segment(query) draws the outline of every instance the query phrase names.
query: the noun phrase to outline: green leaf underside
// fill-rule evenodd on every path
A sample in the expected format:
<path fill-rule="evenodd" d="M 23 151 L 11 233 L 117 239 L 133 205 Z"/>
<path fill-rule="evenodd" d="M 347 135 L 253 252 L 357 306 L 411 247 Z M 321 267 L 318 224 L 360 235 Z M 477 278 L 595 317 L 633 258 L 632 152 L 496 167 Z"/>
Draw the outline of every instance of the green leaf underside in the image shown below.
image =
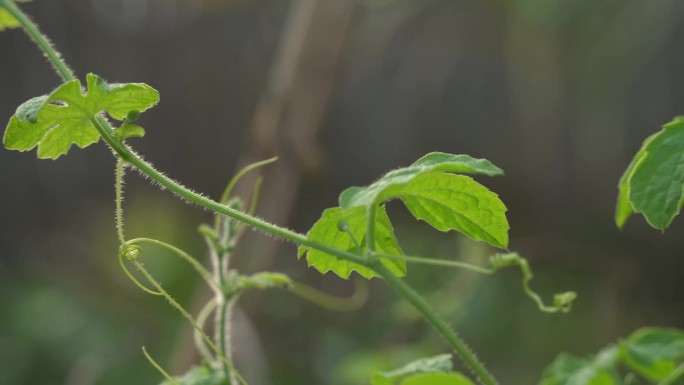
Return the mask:
<path fill-rule="evenodd" d="M 616 224 L 621 228 L 633 212 L 642 213 L 650 225 L 659 229 L 663 229 L 669 226 L 673 219 L 680 211 L 684 202 L 684 119 L 676 118 L 671 122 L 665 125 L 661 131 L 647 138 L 620 181 L 616 217 Z"/>
<path fill-rule="evenodd" d="M 432 172 L 419 175 L 405 185 L 388 188 L 381 195 L 382 200 L 401 199 L 412 214 L 418 219 L 425 221 L 438 230 L 446 232 L 452 230 L 457 230 L 475 240 L 481 240 L 499 248 L 506 248 L 508 244 L 508 232 L 509 226 L 505 215 L 506 207 L 496 194 L 467 176 L 449 174 L 438 172 Z"/>
<path fill-rule="evenodd" d="M 454 155 L 442 153 L 431 153 L 418 160 L 411 166 L 391 171 L 372 184 L 366 187 L 352 187 L 342 192 L 339 199 L 341 207 L 346 209 L 359 206 L 366 207 L 392 199 L 401 199 L 416 218 L 424 220 L 437 229 L 443 231 L 456 230 L 461 232 L 475 240 L 483 240 L 497 247 L 506 248 L 508 243 L 508 233 L 509 226 L 505 215 L 506 209 L 498 196 L 468 177 L 449 173 L 463 173 L 482 174 L 492 176 L 501 175 L 502 171 L 487 160 L 472 158 L 466 155 Z"/>
<path fill-rule="evenodd" d="M 224 385 L 228 383 L 223 376 L 223 374 L 206 366 L 194 366 L 182 376 L 173 378 L 181 385 Z M 167 379 L 159 385 L 172 385 Z"/>
<path fill-rule="evenodd" d="M 622 357 L 626 365 L 636 372 L 653 381 L 659 381 L 663 380 L 677 367 L 684 361 L 684 332 L 673 329 L 649 328 L 644 328 L 632 334 L 627 340 L 622 343 L 621 350 Z"/>
<path fill-rule="evenodd" d="M 339 221 L 346 221 L 352 234 L 362 248 L 365 240 L 367 214 L 364 207 L 356 207 L 347 211 L 337 207 L 325 210 L 320 218 L 307 234 L 308 238 L 342 250 L 359 254 L 362 252 L 356 246 L 348 233 L 339 230 L 338 225 Z M 305 255 L 309 266 L 315 268 L 323 274 L 331 271 L 342 278 L 348 279 L 352 271 L 356 271 L 365 278 L 371 278 L 377 275 L 370 269 L 356 263 L 340 259 L 332 255 L 303 246 L 299 248 L 298 257 L 300 258 Z M 383 207 L 379 207 L 376 216 L 376 250 L 384 253 L 401 256 L 403 253 L 395 237 L 393 228 Z M 397 276 L 402 276 L 406 274 L 406 261 L 397 260 L 381 259 L 382 263 L 393 273 Z"/>
<path fill-rule="evenodd" d="M 403 378 L 417 374 L 429 374 L 450 372 L 452 368 L 452 354 L 443 354 L 436 356 L 427 358 L 419 359 L 405 365 L 400 368 L 391 371 L 375 373 L 372 380 L 372 385 L 395 385 Z M 460 384 L 461 383 L 456 383 L 453 385 Z M 438 382 L 434 384 L 440 384 Z"/>
<path fill-rule="evenodd" d="M 458 373 L 432 373 L 428 374 L 422 374 L 409 377 L 400 384 L 402 385 L 475 385 L 472 381 Z"/>
<path fill-rule="evenodd" d="M 621 383 L 614 367 L 617 361 L 618 349 L 612 346 L 601 351 L 598 355 L 583 359 L 566 354 L 560 354 L 552 364 L 544 371 L 540 385 L 618 385 Z"/>
<path fill-rule="evenodd" d="M 635 211 L 629 199 L 629 182 L 636 165 L 645 153 L 640 151 L 631 162 L 619 181 L 618 190 L 618 196 L 615 217 L 615 221 L 618 228 L 622 229 L 627 221 Z M 648 142 L 647 138 L 646 142 Z"/>
<path fill-rule="evenodd" d="M 82 148 L 99 141 L 100 135 L 91 121 L 97 115 L 104 113 L 117 120 L 124 120 L 130 111 L 144 111 L 155 105 L 159 100 L 159 93 L 148 85 L 131 83 L 127 84 L 109 84 L 95 74 L 87 74 L 87 92 L 83 94 L 80 82 L 75 80 L 63 84 L 49 95 L 31 99 L 20 106 L 15 115 L 11 118 L 4 135 L 3 142 L 6 148 L 22 151 L 26 151 L 38 146 L 38 158 L 55 159 L 67 153 L 72 143 Z M 140 136 L 142 128 L 138 129 L 128 127 L 123 137 Z"/>
<path fill-rule="evenodd" d="M 437 171 L 453 173 L 482 174 L 491 176 L 502 175 L 503 171 L 485 159 L 475 159 L 466 155 L 457 155 L 435 152 L 426 155 L 408 167 L 397 169 L 389 172 L 372 184 L 366 187 L 352 187 L 342 192 L 339 198 L 340 207 L 347 209 L 356 206 L 368 206 L 372 204 L 380 203 L 379 196 L 385 189 L 397 185 L 403 185 L 409 182 L 415 177 L 423 173 Z"/>
<path fill-rule="evenodd" d="M 503 175 L 503 171 L 486 159 L 479 159 L 473 158 L 467 155 L 457 155 L 439 152 L 432 152 L 422 157 L 412 164 L 409 168 L 422 168 L 426 171 L 440 171 L 453 173 L 472 174 L 482 174 L 490 176 L 494 176 Z"/>

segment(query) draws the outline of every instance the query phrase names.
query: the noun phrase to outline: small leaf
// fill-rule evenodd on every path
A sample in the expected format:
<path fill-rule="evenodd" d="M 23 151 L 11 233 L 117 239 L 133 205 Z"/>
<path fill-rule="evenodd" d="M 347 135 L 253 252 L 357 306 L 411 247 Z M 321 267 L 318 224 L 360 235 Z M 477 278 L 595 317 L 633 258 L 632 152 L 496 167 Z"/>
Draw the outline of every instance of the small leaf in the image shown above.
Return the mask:
<path fill-rule="evenodd" d="M 15 28 L 20 26 L 20 23 L 10 14 L 4 9 L 0 7 L 0 31 L 11 28 Z"/>
<path fill-rule="evenodd" d="M 222 372 L 217 371 L 207 366 L 194 366 L 183 375 L 178 377 L 174 377 L 174 380 L 181 385 L 223 385 L 228 384 L 228 382 L 223 375 Z M 166 380 L 159 385 L 171 385 L 170 381 Z"/>
<path fill-rule="evenodd" d="M 419 359 L 407 364 L 400 368 L 386 372 L 379 372 L 374 374 L 372 382 L 372 385 L 394 385 L 401 379 L 409 375 L 413 375 L 417 373 L 430 373 L 449 372 L 452 368 L 452 358 L 451 354 L 443 354 L 437 356 Z"/>
<path fill-rule="evenodd" d="M 15 19 L 12 15 L 1 6 L 0 7 L 0 32 L 7 28 L 15 28 L 20 26 L 19 21 Z M 14 0 L 14 2 L 27 2 L 32 0 Z"/>
<path fill-rule="evenodd" d="M 621 344 L 621 354 L 626 365 L 636 372 L 644 376 L 653 381 L 660 381 L 664 379 L 678 366 L 684 361 L 684 332 L 678 330 L 661 328 L 644 328 L 635 332 L 625 341 Z"/>
<path fill-rule="evenodd" d="M 403 381 L 400 385 L 475 385 L 472 381 L 460 374 L 451 372 L 453 373 L 437 373 L 423 374 L 412 376 Z"/>
<path fill-rule="evenodd" d="M 671 122 L 665 125 L 662 130 L 646 139 L 620 181 L 617 207 L 616 212 L 616 224 L 621 228 L 633 212 L 642 213 L 650 225 L 658 229 L 663 229 L 669 226 L 673 219 L 680 211 L 684 202 L 684 118 L 676 118 Z"/>
<path fill-rule="evenodd" d="M 483 240 L 497 247 L 506 248 L 508 243 L 508 232 L 509 226 L 505 216 L 506 208 L 497 195 L 470 178 L 448 173 L 472 173 L 490 175 L 501 175 L 502 171 L 487 160 L 472 158 L 466 155 L 454 155 L 442 153 L 431 153 L 418 160 L 411 166 L 391 171 L 375 182 L 367 187 L 352 187 L 342 192 L 339 199 L 341 207 L 346 209 L 354 207 L 375 205 L 391 199 L 401 199 L 416 218 L 424 220 L 437 229 L 442 231 L 457 230 L 476 240 Z"/>
<path fill-rule="evenodd" d="M 126 124 L 113 131 L 116 137 L 122 140 L 127 139 L 132 137 L 136 137 L 140 138 L 145 136 L 145 130 L 141 127 L 137 125 L 133 124 Z"/>
<path fill-rule="evenodd" d="M 26 151 L 38 146 L 38 157 L 55 159 L 68 152 L 71 145 L 75 144 L 82 148 L 98 141 L 101 136 L 93 124 L 96 116 L 106 112 L 111 117 L 118 120 L 124 120 L 131 111 L 144 111 L 155 105 L 159 99 L 159 92 L 144 84 L 109 84 L 95 74 L 87 74 L 87 92 L 83 94 L 79 80 L 74 80 L 63 84 L 49 95 L 32 99 L 21 105 L 8 124 L 3 140 L 5 148 Z M 123 134 L 141 134 L 140 129 L 130 128 L 123 130 Z"/>
<path fill-rule="evenodd" d="M 132 110 L 128 112 L 126 117 L 124 121 L 126 123 L 130 123 L 135 121 L 139 119 L 140 115 L 140 111 L 134 110 Z"/>
<path fill-rule="evenodd" d="M 559 355 L 553 363 L 544 371 L 540 385 L 619 385 L 620 383 L 614 367 L 616 362 L 617 354 L 617 349 L 614 347 L 610 347 L 600 352 L 596 357 L 592 357 L 585 359 L 581 359 L 564 353 Z"/>
<path fill-rule="evenodd" d="M 367 215 L 365 208 L 361 207 L 345 210 L 337 207 L 325 210 L 320 218 L 306 235 L 309 239 L 320 242 L 339 249 L 355 253 L 361 252 L 348 233 L 339 229 L 339 223 L 344 221 L 360 247 L 364 244 L 365 239 Z M 303 246 L 299 248 L 298 257 L 306 256 L 308 264 L 325 274 L 330 271 L 345 279 L 349 277 L 352 271 L 356 271 L 365 278 L 370 278 L 377 276 L 372 270 L 353 262 L 339 259 L 329 254 Z M 376 216 L 376 251 L 399 256 L 404 255 L 395 237 L 393 228 L 383 207 L 379 207 Z M 402 276 L 406 274 L 406 266 L 405 261 L 381 259 L 382 263 L 397 276 Z"/>

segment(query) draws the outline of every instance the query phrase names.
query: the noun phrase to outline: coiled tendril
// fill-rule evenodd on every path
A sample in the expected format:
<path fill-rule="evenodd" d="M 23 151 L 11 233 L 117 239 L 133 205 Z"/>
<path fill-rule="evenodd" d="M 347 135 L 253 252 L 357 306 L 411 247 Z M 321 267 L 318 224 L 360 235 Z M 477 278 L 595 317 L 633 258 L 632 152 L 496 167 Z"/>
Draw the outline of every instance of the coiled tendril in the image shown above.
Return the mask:
<path fill-rule="evenodd" d="M 559 312 L 566 313 L 571 310 L 573 301 L 577 298 L 576 292 L 570 291 L 556 294 L 554 297 L 553 306 L 546 306 L 540 296 L 530 288 L 529 283 L 533 277 L 533 274 L 526 259 L 521 257 L 519 254 L 515 253 L 495 254 L 490 257 L 490 261 L 493 271 L 512 266 L 519 266 L 523 277 L 523 287 L 525 294 L 534 301 L 542 312 L 553 313 Z"/>

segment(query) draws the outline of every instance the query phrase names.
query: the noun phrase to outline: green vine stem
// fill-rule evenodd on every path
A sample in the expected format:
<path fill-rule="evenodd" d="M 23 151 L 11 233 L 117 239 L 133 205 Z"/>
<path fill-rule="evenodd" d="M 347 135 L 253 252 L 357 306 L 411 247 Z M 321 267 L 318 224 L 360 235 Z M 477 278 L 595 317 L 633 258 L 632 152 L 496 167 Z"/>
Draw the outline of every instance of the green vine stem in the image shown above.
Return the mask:
<path fill-rule="evenodd" d="M 235 174 L 229 182 L 222 194 L 219 201 L 220 203 L 225 204 L 228 202 L 231 193 L 233 189 L 239 180 L 245 175 L 251 171 L 275 162 L 278 160 L 278 156 L 250 164 L 241 169 L 237 174 Z M 220 224 L 220 219 L 217 215 L 214 225 L 214 229 L 218 232 Z M 258 191 L 258 187 L 255 187 L 254 191 Z M 260 185 L 260 182 L 257 184 Z"/>
<path fill-rule="evenodd" d="M 684 363 L 679 366 L 666 378 L 657 385 L 676 385 L 681 383 L 681 381 L 684 381 Z"/>
<path fill-rule="evenodd" d="M 152 366 L 158 370 L 172 385 L 180 385 L 168 372 L 164 370 L 159 363 L 150 356 L 144 345 L 142 348 L 143 353 Z"/>
<path fill-rule="evenodd" d="M 123 198 L 123 188 L 124 180 L 123 176 L 126 164 L 120 157 L 117 162 L 115 176 L 115 205 L 116 209 L 115 222 L 120 245 L 118 256 L 119 263 L 122 269 L 131 281 L 147 293 L 158 296 L 164 296 L 171 304 L 175 303 L 170 296 L 161 290 L 155 291 L 151 290 L 137 280 L 125 265 L 124 259 L 131 261 L 137 260 L 141 254 L 141 247 L 136 243 L 149 243 L 157 245 L 171 251 L 192 266 L 215 292 L 215 299 L 211 301 L 201 310 L 196 323 L 200 327 L 195 329 L 194 337 L 196 346 L 205 359 L 212 363 L 214 360 L 204 341 L 203 325 L 207 317 L 216 307 L 217 301 L 224 301 L 224 294 L 218 283 L 223 278 L 218 273 L 216 278 L 208 271 L 194 258 L 182 250 L 170 244 L 158 240 L 147 238 L 138 238 L 126 241 L 124 233 L 122 204 Z M 222 338 L 219 342 L 223 359 L 219 359 L 224 370 L 224 378 L 231 378 L 230 383 L 237 383 L 237 376 L 229 369 L 233 367 L 226 353 L 224 341 Z M 152 365 L 168 378 L 168 374 L 145 352 L 146 356 Z M 183 313 L 183 309 L 173 305 Z"/>
<path fill-rule="evenodd" d="M 433 327 L 441 334 L 460 356 L 464 363 L 480 381 L 483 385 L 494 385 L 498 384 L 494 377 L 487 370 L 477 357 L 476 355 L 448 324 L 429 305 L 426 301 L 409 286 L 387 269 L 379 260 L 375 260 L 370 267 L 377 273 L 394 289 L 398 292 L 417 309 L 418 309 Z"/>
<path fill-rule="evenodd" d="M 262 176 L 258 176 L 255 181 L 251 199 L 250 200 L 250 206 L 248 212 L 249 215 L 254 216 L 256 211 L 257 206 L 260 194 L 262 182 L 263 182 L 263 178 Z"/>
<path fill-rule="evenodd" d="M 117 161 L 115 175 L 115 216 L 117 233 L 120 245 L 123 245 L 125 242 L 124 227 L 123 222 L 123 210 L 122 206 L 123 198 L 123 184 L 125 167 L 125 163 L 120 157 Z"/>
<path fill-rule="evenodd" d="M 208 362 L 213 362 L 214 358 L 212 354 L 202 338 L 201 334 L 196 330 L 194 330 L 193 337 L 196 346 L 198 350 L 204 359 Z M 204 330 L 204 325 L 206 321 L 209 316 L 216 308 L 216 300 L 211 298 L 200 311 L 197 316 L 197 322 L 200 327 Z"/>
<path fill-rule="evenodd" d="M 232 362 L 231 340 L 231 320 L 235 299 L 232 294 L 226 294 L 225 290 L 230 290 L 226 281 L 226 277 L 229 271 L 229 265 L 232 253 L 236 244 L 244 231 L 244 226 L 241 222 L 235 221 L 229 217 L 216 214 L 212 231 L 205 227 L 200 230 L 204 234 L 208 244 L 216 278 L 224 289 L 224 292 L 217 293 L 216 298 L 218 309 L 215 318 L 215 338 L 223 354 Z M 237 172 L 231 179 L 222 193 L 219 203 L 241 212 L 244 206 L 238 198 L 231 199 L 231 194 L 235 186 L 243 176 L 252 171 L 277 161 L 277 156 L 266 160 L 247 165 Z M 260 175 L 256 180 L 254 185 L 248 213 L 252 216 L 256 209 L 262 180 Z M 224 376 L 233 384 L 237 380 L 231 377 L 227 366 L 223 365 Z"/>
<path fill-rule="evenodd" d="M 238 379 L 242 385 L 247 385 L 246 381 L 237 371 L 206 334 L 196 320 L 167 292 L 162 287 L 160 283 L 154 279 L 152 275 L 148 272 L 142 263 L 135 258 L 131 259 L 130 260 L 154 288 L 177 310 L 181 313 L 181 315 L 189 321 L 195 330 L 201 334 L 202 338 L 209 347 L 224 364 L 228 365 L 231 371 Z"/>
<path fill-rule="evenodd" d="M 303 235 L 236 210 L 198 194 L 166 176 L 144 160 L 122 141 L 115 136 L 111 126 L 103 116 L 91 117 L 92 123 L 108 145 L 122 160 L 135 167 L 138 171 L 174 193 L 182 199 L 220 214 L 225 215 L 268 234 L 333 255 L 338 258 L 357 263 L 375 270 L 395 290 L 418 309 L 423 315 L 462 357 L 464 361 L 472 370 L 475 376 L 485 385 L 495 385 L 497 382 L 475 355 L 456 334 L 418 294 L 404 282 L 391 274 L 382 264 L 351 252 L 337 249 L 326 244 L 311 240 Z M 76 78 L 57 52 L 35 25 L 11 0 L 0 0 L 0 5 L 19 21 L 25 31 L 46 55 L 64 81 L 70 81 Z M 148 278 L 156 289 L 171 302 L 172 299 L 150 275 Z M 215 353 L 221 353 L 207 336 L 205 340 Z M 198 325 L 187 312 L 182 311 L 183 315 L 190 320 L 194 327 L 198 330 Z M 134 261 L 144 275 L 146 271 L 139 261 Z M 180 307 L 175 301 L 171 304 Z"/>
<path fill-rule="evenodd" d="M 60 76 L 66 81 L 75 79 L 75 75 L 62 59 L 61 56 L 48 39 L 29 18 L 12 0 L 0 0 L 0 6 L 6 9 L 22 26 L 28 35 L 40 48 L 47 57 L 49 61 Z"/>

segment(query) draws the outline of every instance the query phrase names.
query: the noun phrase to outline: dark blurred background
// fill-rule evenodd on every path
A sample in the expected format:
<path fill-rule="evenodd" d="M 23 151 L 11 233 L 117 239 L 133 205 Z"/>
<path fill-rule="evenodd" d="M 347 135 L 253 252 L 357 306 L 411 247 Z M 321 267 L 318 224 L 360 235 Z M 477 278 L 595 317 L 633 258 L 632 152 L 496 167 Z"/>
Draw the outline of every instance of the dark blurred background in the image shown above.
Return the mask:
<path fill-rule="evenodd" d="M 648 227 L 642 217 L 633 218 L 622 232 L 616 229 L 612 218 L 618 179 L 644 138 L 684 110 L 684 50 L 684 3 L 677 0 L 356 0 L 64 0 L 38 1 L 23 6 L 51 37 L 80 78 L 92 71 L 113 82 L 146 82 L 161 91 L 161 103 L 141 118 L 147 137 L 130 143 L 158 167 L 190 187 L 217 198 L 231 175 L 246 163 L 279 154 L 279 165 L 268 167 L 258 215 L 304 233 L 345 186 L 367 184 L 391 168 L 408 165 L 423 154 L 436 150 L 488 158 L 507 172 L 505 177 L 478 180 L 500 194 L 509 209 L 511 247 L 529 259 L 536 273 L 533 285 L 548 301 L 556 291 L 578 290 L 576 308 L 568 315 L 543 315 L 522 292 L 518 270 L 489 276 L 411 265 L 408 278 L 469 342 L 504 384 L 533 384 L 560 351 L 585 356 L 645 325 L 684 327 L 684 293 L 681 282 L 684 223 L 679 219 L 663 234 Z M 162 300 L 139 291 L 118 269 L 114 223 L 113 158 L 103 144 L 72 152 L 56 161 L 35 160 L 35 153 L 0 151 L 2 176 L 0 231 L 0 384 L 154 384 L 162 380 L 139 351 L 144 344 L 169 372 L 179 374 L 198 361 L 188 324 Z M 389 369 L 419 357 L 449 352 L 444 342 L 378 279 L 373 279 L 369 301 L 357 312 L 336 314 L 279 291 L 252 292 L 243 296 L 235 319 L 236 361 L 252 385 L 320 384 L 341 385 L 367 384 L 372 371 Z M 197 225 L 212 220 L 209 213 L 182 203 L 130 172 L 125 200 L 127 235 L 160 238 L 207 260 Z M 18 105 L 61 84 L 29 39 L 17 30 L 0 33 L 0 118 L 8 120 Z M 246 273 L 267 270 L 281 271 L 329 293 L 344 296 L 352 293 L 354 284 L 329 275 L 322 276 L 296 259 L 295 247 L 252 232 L 245 237 L 233 266 Z M 412 220 L 399 203 L 388 208 L 406 253 L 483 263 L 493 250 L 451 233 L 442 234 Z M 196 312 L 210 294 L 185 265 L 150 247 L 145 261 L 162 282 L 186 307 Z M 239 190 L 247 195 L 252 187 L 248 178 Z"/>

